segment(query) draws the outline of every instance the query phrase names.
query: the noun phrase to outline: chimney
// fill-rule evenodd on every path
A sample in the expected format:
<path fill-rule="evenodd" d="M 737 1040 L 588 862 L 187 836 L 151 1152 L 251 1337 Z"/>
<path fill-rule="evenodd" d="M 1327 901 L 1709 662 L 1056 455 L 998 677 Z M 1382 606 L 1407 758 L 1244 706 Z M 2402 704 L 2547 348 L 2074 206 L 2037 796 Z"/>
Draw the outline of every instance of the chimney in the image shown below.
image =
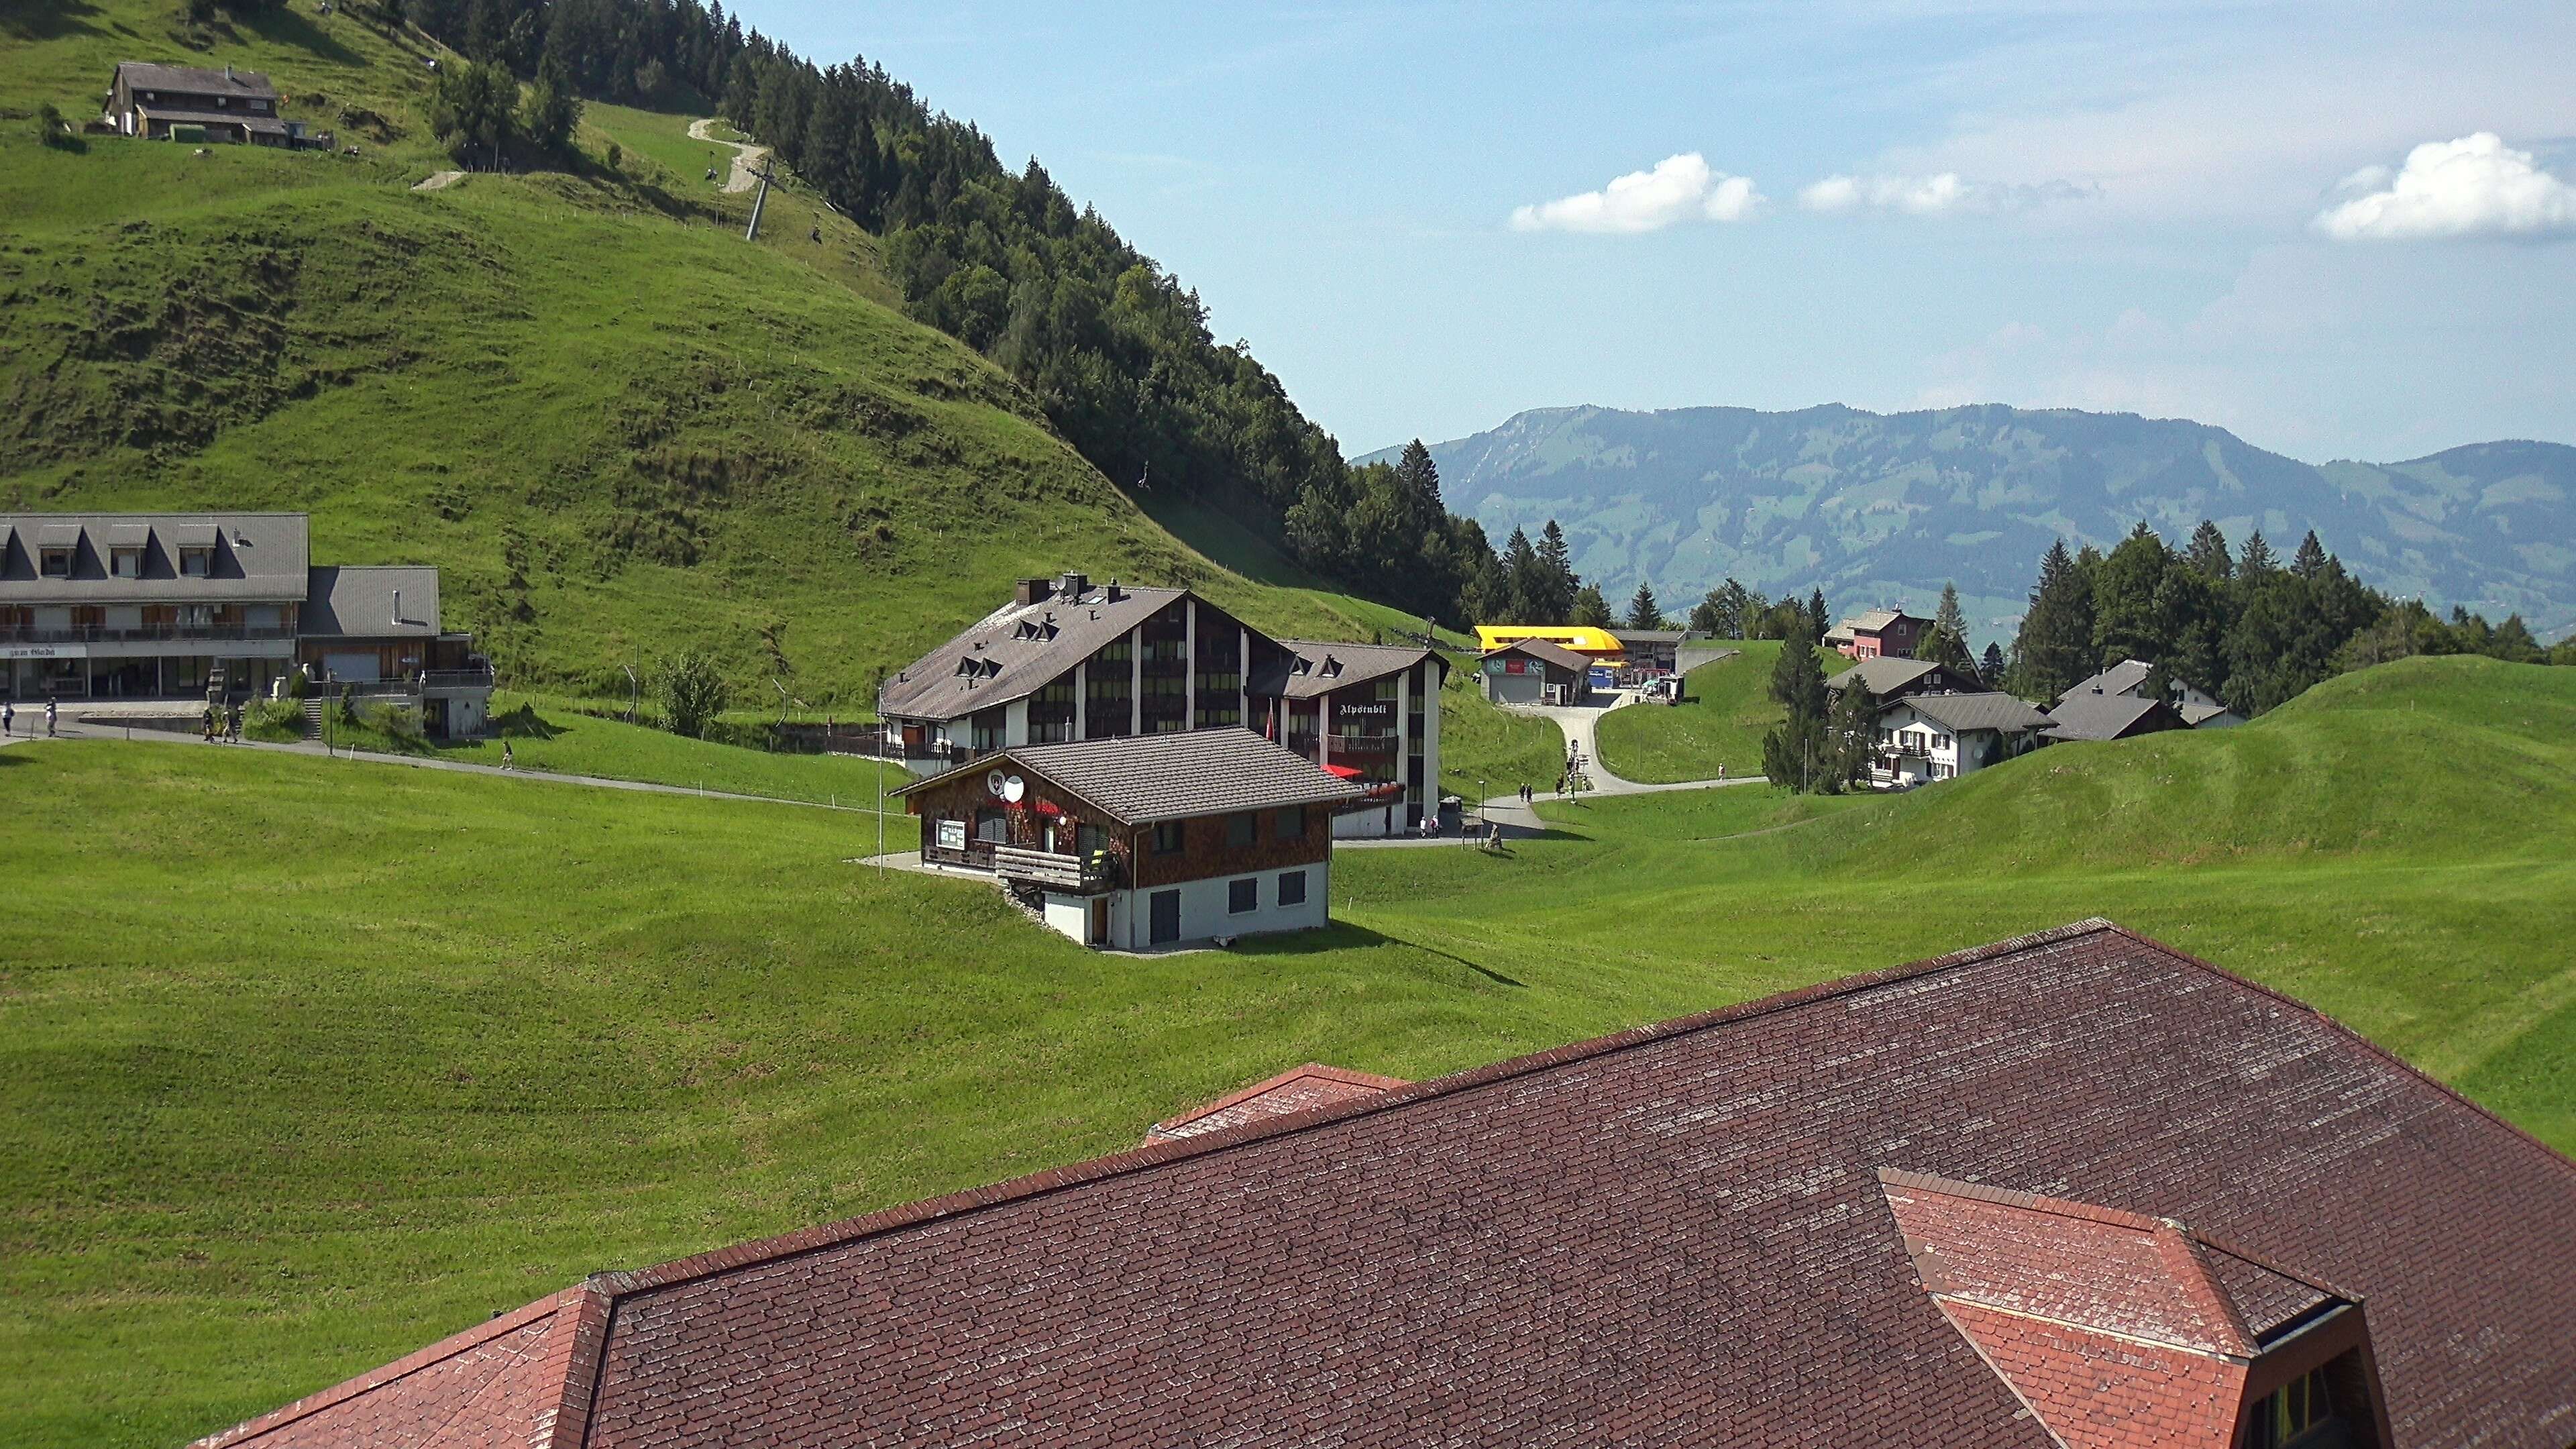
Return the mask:
<path fill-rule="evenodd" d="M 1104 602 L 1115 603 L 1120 601 L 1123 596 L 1118 580 L 1112 579 L 1106 587 Z"/>
<path fill-rule="evenodd" d="M 1059 591 L 1070 601 L 1079 601 L 1089 588 L 1089 579 L 1085 574 L 1069 571 L 1062 575 L 1058 585 Z"/>
<path fill-rule="evenodd" d="M 392 594 L 391 622 L 395 625 L 400 625 L 403 621 L 403 617 L 400 600 L 400 592 L 397 588 Z"/>
<path fill-rule="evenodd" d="M 231 64 L 227 63 L 224 69 L 225 78 L 227 82 L 233 82 L 235 78 L 234 70 Z"/>
<path fill-rule="evenodd" d="M 1043 602 L 1052 597 L 1053 587 L 1048 580 L 1041 578 L 1019 580 L 1015 590 L 1015 601 L 1018 606 L 1025 607 Z"/>

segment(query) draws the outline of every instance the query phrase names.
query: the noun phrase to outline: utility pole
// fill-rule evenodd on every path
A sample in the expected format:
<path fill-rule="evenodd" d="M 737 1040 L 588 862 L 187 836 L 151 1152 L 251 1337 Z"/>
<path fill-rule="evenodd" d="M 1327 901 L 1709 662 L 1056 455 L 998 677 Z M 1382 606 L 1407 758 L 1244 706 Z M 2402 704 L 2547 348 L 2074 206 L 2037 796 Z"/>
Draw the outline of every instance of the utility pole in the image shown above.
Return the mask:
<path fill-rule="evenodd" d="M 756 240 L 763 213 L 766 198 L 774 170 L 774 162 L 765 158 L 762 170 L 759 174 L 760 186 L 745 237 L 746 241 Z"/>
<path fill-rule="evenodd" d="M 882 676 L 878 680 L 876 695 L 877 734 L 876 745 L 876 814 L 878 841 L 877 858 L 881 880 L 884 873 L 885 840 L 883 772 L 884 756 L 886 745 L 886 723 L 883 711 L 883 694 L 884 682 Z"/>

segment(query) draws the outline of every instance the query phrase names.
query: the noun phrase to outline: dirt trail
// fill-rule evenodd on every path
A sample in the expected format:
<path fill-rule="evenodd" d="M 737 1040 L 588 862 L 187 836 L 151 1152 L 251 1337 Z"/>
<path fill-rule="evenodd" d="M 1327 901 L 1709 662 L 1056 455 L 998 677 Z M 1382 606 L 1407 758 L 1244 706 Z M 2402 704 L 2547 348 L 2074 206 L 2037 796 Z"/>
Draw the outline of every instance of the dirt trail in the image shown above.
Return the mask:
<path fill-rule="evenodd" d="M 770 155 L 770 147 L 719 140 L 711 135 L 712 128 L 719 123 L 719 118 L 705 118 L 691 122 L 687 132 L 690 138 L 715 145 L 732 147 L 736 152 L 730 172 L 721 189 L 728 193 L 749 192 L 757 186 L 760 164 Z"/>
<path fill-rule="evenodd" d="M 448 170 L 438 172 L 413 186 L 414 191 L 436 191 L 446 189 L 464 179 L 467 173 L 460 170 Z"/>

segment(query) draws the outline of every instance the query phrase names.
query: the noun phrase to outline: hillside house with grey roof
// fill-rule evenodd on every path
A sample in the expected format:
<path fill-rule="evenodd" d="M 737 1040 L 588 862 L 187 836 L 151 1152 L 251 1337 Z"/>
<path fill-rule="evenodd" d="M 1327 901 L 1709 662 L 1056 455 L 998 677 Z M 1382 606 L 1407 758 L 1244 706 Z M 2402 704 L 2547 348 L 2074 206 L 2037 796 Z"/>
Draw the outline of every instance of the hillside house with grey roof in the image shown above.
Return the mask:
<path fill-rule="evenodd" d="M 918 773 L 937 773 L 992 752 L 1015 747 L 1206 730 L 1248 729 L 1362 788 L 1332 819 L 1330 830 L 1346 837 L 1397 834 L 1437 808 L 1440 772 L 1438 699 L 1448 662 L 1429 648 L 1273 638 L 1185 588 L 1131 586 L 1069 572 L 1057 578 L 1021 580 L 1011 600 L 885 681 L 879 710 L 889 732 L 887 747 Z"/>
<path fill-rule="evenodd" d="M 2148 683 L 2155 673 L 2153 664 L 2130 658 L 2068 688 L 2050 712 L 2063 717 L 2065 704 L 2083 699 L 2149 698 Z M 2217 697 L 2176 675 L 2166 679 L 2164 698 L 2183 728 L 2214 728 L 2238 725 L 2245 720 Z M 2099 734 L 2075 733 L 2066 738 L 2110 738 Z M 2107 714 L 2097 710 L 2096 717 L 2107 718 Z"/>
<path fill-rule="evenodd" d="M 1904 788 L 1954 778 L 2026 753 L 2043 742 L 2040 734 L 2051 724 L 2050 716 L 2012 695 L 1996 692 L 1962 693 L 1928 692 L 1897 697 L 1880 706 L 1874 723 L 1875 741 L 1869 782 L 1876 788 Z"/>
<path fill-rule="evenodd" d="M 223 142 L 286 146 L 301 138 L 302 128 L 279 115 L 281 96 L 266 74 L 231 67 L 211 68 L 130 61 L 117 64 L 107 92 L 104 119 L 122 136 L 170 140 L 175 127 L 185 136 Z"/>

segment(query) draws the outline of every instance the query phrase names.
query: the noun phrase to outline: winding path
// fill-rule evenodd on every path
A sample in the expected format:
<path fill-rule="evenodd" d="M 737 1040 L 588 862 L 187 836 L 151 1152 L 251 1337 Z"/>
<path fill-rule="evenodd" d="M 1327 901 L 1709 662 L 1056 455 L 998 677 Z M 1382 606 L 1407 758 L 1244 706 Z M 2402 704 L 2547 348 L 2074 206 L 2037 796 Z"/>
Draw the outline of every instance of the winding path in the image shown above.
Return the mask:
<path fill-rule="evenodd" d="M 712 128 L 720 122 L 720 118 L 711 117 L 693 121 L 686 130 L 689 137 L 709 144 L 732 147 L 736 152 L 730 172 L 721 189 L 728 193 L 751 192 L 758 184 L 760 163 L 770 155 L 770 148 L 761 145 L 724 141 L 711 135 Z"/>

